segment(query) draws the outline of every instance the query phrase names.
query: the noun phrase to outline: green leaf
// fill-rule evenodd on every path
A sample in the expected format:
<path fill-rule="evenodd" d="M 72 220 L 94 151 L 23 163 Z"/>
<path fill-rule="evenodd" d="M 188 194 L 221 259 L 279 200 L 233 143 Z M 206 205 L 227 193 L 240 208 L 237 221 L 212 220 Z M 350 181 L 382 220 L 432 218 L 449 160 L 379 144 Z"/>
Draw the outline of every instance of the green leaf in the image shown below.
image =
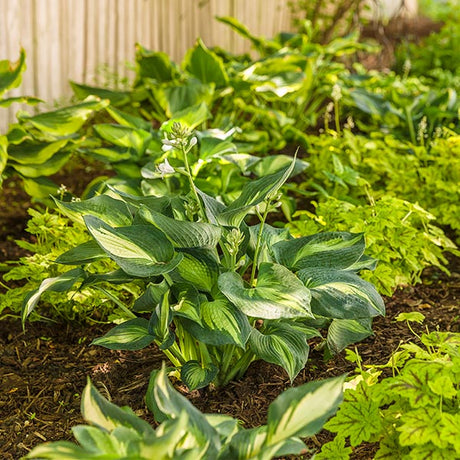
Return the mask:
<path fill-rule="evenodd" d="M 175 254 L 173 247 L 164 234 L 151 225 L 135 225 L 128 227 L 113 228 L 95 216 L 85 216 L 84 220 L 90 233 L 106 253 L 128 274 L 141 277 L 150 277 L 170 272 L 179 264 L 182 258 L 182 254 Z"/>
<path fill-rule="evenodd" d="M 23 184 L 25 192 L 36 199 L 45 199 L 52 195 L 56 194 L 59 187 L 54 182 L 47 178 L 42 176 L 42 177 L 33 178 L 29 178 L 23 177 Z"/>
<path fill-rule="evenodd" d="M 185 56 L 184 63 L 185 70 L 192 74 L 204 83 L 214 83 L 217 88 L 227 86 L 228 82 L 228 78 L 223 61 L 221 58 L 207 48 L 204 44 L 201 39 L 198 39 L 195 47 L 189 50 Z"/>
<path fill-rule="evenodd" d="M 55 154 L 65 147 L 68 142 L 68 139 L 63 139 L 50 143 L 40 143 L 38 144 L 22 143 L 18 145 L 12 145 L 8 148 L 8 152 L 10 159 L 22 165 L 40 165 L 51 159 Z"/>
<path fill-rule="evenodd" d="M 208 458 L 217 458 L 217 454 L 220 450 L 221 446 L 220 438 L 217 432 L 208 422 L 205 416 L 189 402 L 186 398 L 176 391 L 168 380 L 164 365 L 161 370 L 152 372 L 146 397 L 147 406 L 154 414 L 156 421 L 162 421 L 166 419 L 177 419 L 185 411 L 189 418 L 188 430 L 197 440 L 200 445 L 209 444 Z"/>
<path fill-rule="evenodd" d="M 291 327 L 289 323 L 273 322 L 262 330 L 252 329 L 249 339 L 249 346 L 256 356 L 268 362 L 276 364 L 287 370 L 291 383 L 305 365 L 308 358 L 309 350 L 305 334 Z"/>
<path fill-rule="evenodd" d="M 56 258 L 55 262 L 57 263 L 71 265 L 78 265 L 90 263 L 96 260 L 107 257 L 107 255 L 101 248 L 96 241 L 90 240 L 75 247 L 65 252 Z"/>
<path fill-rule="evenodd" d="M 373 333 L 370 319 L 365 318 L 357 320 L 338 319 L 334 319 L 331 323 L 328 329 L 327 340 L 327 344 L 329 349 L 333 354 L 337 354 L 349 345 L 360 341 L 372 335 Z"/>
<path fill-rule="evenodd" d="M 342 388 L 346 376 L 340 376 L 334 378 L 307 383 L 296 388 L 291 388 L 283 392 L 269 407 L 267 425 L 267 444 L 274 444 L 294 436 L 302 437 L 308 437 L 317 433 L 322 429 L 324 424 L 335 412 L 342 401 Z"/>
<path fill-rule="evenodd" d="M 363 280 L 353 272 L 331 269 L 313 268 L 301 269 L 297 274 L 299 278 L 311 292 L 312 298 L 311 307 L 314 314 L 331 318 L 348 319 L 354 319 L 372 317 L 385 314 L 385 306 L 383 300 L 373 285 L 368 282 Z"/>
<path fill-rule="evenodd" d="M 421 445 L 432 442 L 439 447 L 439 440 L 442 429 L 441 416 L 439 409 L 435 407 L 421 407 L 401 415 L 400 422 L 401 423 L 396 429 L 400 432 L 399 441 L 402 446 Z"/>
<path fill-rule="evenodd" d="M 89 454 L 85 449 L 67 441 L 60 441 L 56 442 L 42 444 L 35 447 L 28 454 L 25 458 L 36 459 L 65 460 L 74 460 L 100 458 L 100 454 Z"/>
<path fill-rule="evenodd" d="M 62 292 L 69 290 L 78 280 L 82 279 L 86 276 L 84 271 L 80 268 L 75 268 L 56 277 L 43 280 L 38 289 L 28 293 L 25 298 L 22 305 L 21 312 L 22 322 L 24 323 L 26 319 L 33 310 L 38 302 L 42 294 L 47 291 Z"/>
<path fill-rule="evenodd" d="M 267 430 L 266 425 L 254 428 L 241 430 L 232 437 L 229 444 L 224 447 L 224 451 L 220 454 L 219 459 L 222 460 L 248 459 L 255 460 L 273 458 L 268 456 L 260 458 L 258 455 L 265 446 L 267 435 Z"/>
<path fill-rule="evenodd" d="M 26 56 L 25 50 L 21 47 L 19 59 L 14 63 L 8 60 L 0 60 L 0 96 L 8 90 L 18 87 L 21 83 L 22 79 L 22 74 L 26 68 L 25 60 Z"/>
<path fill-rule="evenodd" d="M 114 120 L 121 125 L 132 128 L 139 129 L 149 132 L 152 127 L 152 124 L 142 118 L 125 112 L 110 106 L 106 108 L 107 111 Z"/>
<path fill-rule="evenodd" d="M 320 454 L 315 454 L 315 460 L 349 460 L 352 449 L 351 447 L 345 447 L 345 437 L 343 436 L 337 435 L 334 440 L 327 443 L 322 446 Z"/>
<path fill-rule="evenodd" d="M 221 236 L 221 229 L 219 226 L 202 222 L 194 222 L 182 221 L 167 217 L 160 213 L 150 209 L 145 206 L 140 206 L 139 214 L 145 221 L 150 223 L 162 231 L 175 247 L 184 248 L 211 247 L 215 247 L 219 241 Z"/>
<path fill-rule="evenodd" d="M 273 174 L 269 175 L 248 183 L 244 186 L 239 197 L 230 204 L 217 218 L 220 224 L 230 226 L 238 227 L 248 212 L 258 204 L 264 201 L 269 197 L 274 196 L 279 189 L 287 180 L 290 176 L 295 165 L 295 156 L 290 165 Z"/>
<path fill-rule="evenodd" d="M 345 401 L 340 407 L 335 417 L 329 420 L 324 427 L 327 430 L 337 433 L 344 437 L 349 437 L 351 446 L 357 446 L 363 442 L 372 442 L 378 440 L 384 429 L 383 421 L 379 406 L 380 399 L 376 397 L 375 391 L 362 381 L 356 389 L 347 391 L 345 395 Z"/>
<path fill-rule="evenodd" d="M 139 350 L 144 348 L 151 344 L 154 341 L 155 337 L 148 332 L 149 321 L 143 318 L 135 318 L 122 323 L 113 328 L 103 336 L 95 339 L 92 341 L 91 345 L 99 345 L 112 350 Z"/>
<path fill-rule="evenodd" d="M 2 177 L 4 170 L 5 170 L 8 159 L 8 154 L 7 149 L 8 145 L 8 141 L 7 137 L 2 135 L 1 137 L 0 135 L 0 187 L 1 187 L 3 180 L 3 175 Z"/>
<path fill-rule="evenodd" d="M 33 116 L 23 114 L 19 117 L 20 121 L 30 123 L 38 129 L 46 133 L 57 137 L 64 136 L 68 136 L 74 133 L 80 129 L 88 118 L 95 112 L 109 105 L 109 101 L 89 96 L 86 100 L 78 104 L 48 112 L 41 113 L 37 115 Z"/>
<path fill-rule="evenodd" d="M 325 232 L 281 242 L 274 244 L 273 251 L 276 261 L 294 270 L 306 268 L 339 269 L 345 269 L 351 266 L 359 260 L 363 254 L 365 247 L 364 234 L 355 234 L 344 232 Z"/>
<path fill-rule="evenodd" d="M 422 313 L 414 311 L 414 312 L 401 313 L 394 319 L 399 322 L 401 321 L 416 322 L 420 324 L 422 324 L 425 318 L 425 317 Z"/>
<path fill-rule="evenodd" d="M 117 146 L 134 150 L 139 158 L 142 154 L 143 155 L 153 136 L 148 132 L 143 130 L 115 124 L 98 124 L 94 125 L 94 129 L 99 136 L 105 140 Z"/>
<path fill-rule="evenodd" d="M 121 408 L 107 401 L 96 389 L 88 378 L 88 382 L 82 394 L 81 401 L 81 409 L 84 419 L 94 425 L 109 431 L 121 426 L 134 429 L 137 432 L 143 435 L 154 435 L 154 429 L 145 421 L 136 416 L 132 410 L 126 407 Z"/>
<path fill-rule="evenodd" d="M 125 91 L 113 91 L 106 88 L 94 87 L 70 81 L 70 85 L 75 95 L 79 100 L 83 100 L 90 96 L 96 96 L 101 99 L 109 100 L 111 105 L 116 106 L 128 104 L 130 101 L 130 93 Z"/>
<path fill-rule="evenodd" d="M 453 414 L 445 413 L 441 413 L 442 423 L 442 430 L 440 436 L 440 441 L 451 444 L 455 449 L 458 454 L 460 454 L 460 413 Z"/>
<path fill-rule="evenodd" d="M 136 85 L 140 83 L 145 78 L 149 78 L 153 79 L 158 83 L 168 82 L 174 79 L 178 74 L 177 70 L 166 53 L 160 52 L 152 52 L 136 42 Z"/>
<path fill-rule="evenodd" d="M 173 111 L 170 119 L 162 124 L 161 129 L 163 131 L 169 131 L 174 123 L 179 123 L 188 127 L 191 129 L 194 129 L 201 124 L 212 117 L 207 105 L 205 102 L 200 102 L 200 103 L 190 106 L 185 107 L 180 110 Z"/>
<path fill-rule="evenodd" d="M 206 387 L 210 383 L 211 383 L 216 376 L 218 372 L 218 368 L 212 363 L 208 363 L 204 368 L 198 361 L 192 360 L 185 363 L 181 368 L 181 379 L 185 385 L 189 388 L 190 391 L 201 388 Z"/>
<path fill-rule="evenodd" d="M 48 176 L 59 172 L 62 168 L 68 161 L 70 157 L 71 153 L 70 151 L 62 151 L 64 152 L 59 152 L 54 155 L 46 161 L 38 165 L 39 164 L 21 165 L 23 164 L 9 163 L 13 168 L 22 175 L 27 177 L 34 178 L 38 178 L 41 176 Z"/>
<path fill-rule="evenodd" d="M 61 212 L 73 220 L 84 224 L 84 215 L 91 215 L 102 219 L 108 224 L 115 226 L 129 226 L 132 222 L 132 216 L 125 202 L 118 200 L 106 195 L 99 195 L 83 201 L 64 202 L 54 198 L 55 203 Z"/>
<path fill-rule="evenodd" d="M 200 303 L 199 310 L 200 323 L 193 321 L 185 321 L 186 327 L 194 337 L 203 343 L 218 346 L 229 344 L 233 344 L 238 346 L 244 348 L 251 332 L 251 327 L 246 316 L 233 305 L 224 298 L 219 298 L 213 301 L 205 301 Z"/>
<path fill-rule="evenodd" d="M 19 104 L 36 105 L 45 101 L 42 100 L 34 97 L 28 96 L 19 96 L 17 97 L 11 97 L 4 99 L 0 100 L 0 107 L 8 107 L 14 103 Z"/>
<path fill-rule="evenodd" d="M 213 254 L 208 251 L 196 249 L 192 249 L 182 251 L 183 257 L 176 270 L 182 279 L 194 285 L 198 290 L 203 291 L 210 292 L 217 283 L 219 271 L 219 265 Z"/>
<path fill-rule="evenodd" d="M 242 278 L 236 272 L 227 272 L 220 275 L 218 281 L 219 288 L 224 295 L 246 315 L 258 318 L 272 319 L 296 317 L 313 317 L 310 308 L 311 293 L 293 273 L 281 265 L 269 263 L 261 263 L 259 270 L 256 288 L 246 288 Z"/>

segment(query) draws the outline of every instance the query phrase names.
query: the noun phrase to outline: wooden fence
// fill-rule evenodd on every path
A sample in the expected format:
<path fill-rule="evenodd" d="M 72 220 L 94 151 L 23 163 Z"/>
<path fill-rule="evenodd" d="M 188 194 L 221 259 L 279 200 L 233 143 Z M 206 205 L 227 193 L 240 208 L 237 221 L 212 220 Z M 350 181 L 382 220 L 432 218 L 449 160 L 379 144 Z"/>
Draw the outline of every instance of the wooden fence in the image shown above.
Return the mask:
<path fill-rule="evenodd" d="M 64 103 L 71 93 L 68 83 L 69 80 L 90 84 L 116 86 L 120 79 L 132 76 L 127 64 L 134 61 L 134 46 L 137 41 L 149 49 L 167 52 L 178 63 L 198 36 L 209 46 L 220 46 L 235 52 L 249 51 L 249 43 L 222 24 L 214 20 L 215 16 L 232 16 L 240 20 L 255 34 L 270 37 L 282 30 L 289 30 L 292 18 L 288 0 L 0 0 L 0 59 L 17 60 L 21 46 L 27 51 L 27 68 L 21 87 L 8 94 L 37 96 L 47 102 L 39 108 L 49 108 L 53 103 Z M 20 107 L 14 105 L 8 109 L 0 109 L 0 133 L 5 130 Z M 391 4 L 403 0 L 369 0 Z"/>
<path fill-rule="evenodd" d="M 134 62 L 134 46 L 137 41 L 149 49 L 165 51 L 178 62 L 199 36 L 209 46 L 219 45 L 238 53 L 249 49 L 249 44 L 227 27 L 215 20 L 215 16 L 234 16 L 246 24 L 253 33 L 268 36 L 290 27 L 291 19 L 286 0 L 0 0 L 0 59 L 18 60 L 20 46 L 24 47 L 27 53 L 27 68 L 21 87 L 8 95 L 31 95 L 41 98 L 49 104 L 54 101 L 63 102 L 71 92 L 67 80 L 95 84 L 101 84 L 132 76 L 127 64 Z M 12 106 L 9 110 L 0 110 L 0 129 L 4 130 L 8 122 L 13 120 L 19 106 Z"/>

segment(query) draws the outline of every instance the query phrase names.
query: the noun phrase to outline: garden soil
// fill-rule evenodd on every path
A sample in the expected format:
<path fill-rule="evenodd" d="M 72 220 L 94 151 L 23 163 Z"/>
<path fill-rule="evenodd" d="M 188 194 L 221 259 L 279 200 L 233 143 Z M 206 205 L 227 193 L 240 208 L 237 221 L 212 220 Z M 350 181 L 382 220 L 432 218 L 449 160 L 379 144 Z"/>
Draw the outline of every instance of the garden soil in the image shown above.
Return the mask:
<path fill-rule="evenodd" d="M 164 356 L 154 345 L 140 351 L 114 351 L 90 345 L 93 339 L 104 334 L 111 325 L 61 325 L 46 323 L 27 323 L 24 331 L 18 319 L 8 318 L 0 322 L 0 456 L 1 460 L 16 460 L 27 454 L 34 446 L 45 441 L 72 439 L 71 427 L 83 421 L 80 414 L 80 397 L 88 376 L 105 397 L 119 405 L 128 405 L 140 416 L 153 423 L 144 401 L 150 372 L 160 367 Z M 426 316 L 425 324 L 413 328 L 418 334 L 426 329 L 460 332 L 460 259 L 450 256 L 451 277 L 433 268 L 424 272 L 423 283 L 413 287 L 400 288 L 391 298 L 385 298 L 387 313 L 386 318 L 377 318 L 374 323 L 375 336 L 355 345 L 365 364 L 384 364 L 399 345 L 415 339 L 406 325 L 395 321 L 395 317 L 402 312 L 419 311 Z M 261 362 L 254 362 L 244 378 L 220 389 L 209 388 L 189 393 L 186 389 L 176 383 L 176 388 L 189 398 L 201 411 L 228 414 L 241 420 L 247 428 L 265 423 L 268 406 L 282 391 L 291 385 L 285 372 L 277 366 Z M 27 219 L 28 198 L 14 182 L 6 182 L 0 196 L 0 262 L 18 258 L 25 252 L 14 244 L 14 239 L 31 237 L 24 230 Z M 353 372 L 355 366 L 345 359 L 345 352 L 326 362 L 313 340 L 309 362 L 293 383 L 297 385 L 313 380 Z M 364 445 L 355 449 L 352 459 L 371 459 L 376 446 Z M 316 450 L 331 438 L 330 433 L 322 432 L 307 442 L 310 448 Z M 76 178 L 73 183 L 67 177 L 66 184 L 73 193 L 81 193 L 81 185 Z"/>

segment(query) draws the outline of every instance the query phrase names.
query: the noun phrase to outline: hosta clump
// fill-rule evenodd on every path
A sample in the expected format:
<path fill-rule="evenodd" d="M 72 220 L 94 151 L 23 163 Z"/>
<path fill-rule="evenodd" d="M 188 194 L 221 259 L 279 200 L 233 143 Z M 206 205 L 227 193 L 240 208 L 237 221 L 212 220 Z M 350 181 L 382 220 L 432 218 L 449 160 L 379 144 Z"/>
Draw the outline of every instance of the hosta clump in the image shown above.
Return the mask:
<path fill-rule="evenodd" d="M 81 406 L 83 417 L 92 425 L 78 425 L 71 429 L 80 446 L 67 441 L 48 443 L 37 446 L 27 455 L 27 459 L 111 459 L 162 460 L 175 459 L 240 460 L 251 459 L 268 460 L 281 456 L 304 453 L 308 450 L 301 438 L 313 436 L 320 430 L 324 423 L 336 410 L 342 399 L 343 377 L 308 383 L 285 391 L 269 406 L 267 424 L 256 428 L 244 429 L 238 420 L 226 415 L 201 413 L 183 396 L 174 389 L 167 378 L 165 369 L 152 373 L 147 396 L 147 404 L 160 425 L 154 430 L 148 423 L 136 416 L 132 410 L 126 407 L 121 408 L 106 400 L 89 381 L 83 393 Z"/>
<path fill-rule="evenodd" d="M 81 288 L 103 282 L 123 283 L 136 279 L 145 280 L 145 293 L 137 299 L 131 319 L 117 326 L 94 343 L 113 349 L 140 349 L 154 342 L 164 351 L 182 379 L 191 389 L 202 387 L 212 382 L 220 386 L 242 375 L 253 360 L 260 359 L 283 366 L 292 380 L 306 364 L 309 351 L 308 339 L 321 335 L 320 330 L 328 330 L 324 343 L 331 354 L 372 334 L 371 323 L 373 317 L 384 314 L 384 303 L 373 286 L 358 276 L 360 269 L 372 269 L 375 263 L 364 255 L 364 235 L 341 232 L 322 233 L 301 238 L 293 238 L 286 229 L 278 229 L 266 224 L 268 213 L 278 205 L 281 187 L 292 174 L 296 160 L 275 172 L 246 184 L 237 198 L 227 206 L 196 188 L 190 173 L 187 156 L 196 143 L 191 133 L 173 124 L 165 142 L 165 149 L 178 148 L 182 154 L 184 167 L 168 174 L 183 174 L 189 178 L 189 193 L 185 196 L 132 196 L 112 189 L 112 196 L 103 195 L 77 203 L 58 203 L 59 207 L 70 215 L 84 220 L 92 239 L 61 255 L 56 262 L 78 266 L 56 278 L 45 280 L 37 291 L 30 293 L 24 302 L 23 319 L 33 310 L 42 292 L 49 290 L 66 290 L 79 281 Z M 96 260 L 109 257 L 121 267 L 114 272 L 90 274 L 89 269 Z M 259 224 L 249 226 L 245 220 L 250 214 L 257 217 Z"/>

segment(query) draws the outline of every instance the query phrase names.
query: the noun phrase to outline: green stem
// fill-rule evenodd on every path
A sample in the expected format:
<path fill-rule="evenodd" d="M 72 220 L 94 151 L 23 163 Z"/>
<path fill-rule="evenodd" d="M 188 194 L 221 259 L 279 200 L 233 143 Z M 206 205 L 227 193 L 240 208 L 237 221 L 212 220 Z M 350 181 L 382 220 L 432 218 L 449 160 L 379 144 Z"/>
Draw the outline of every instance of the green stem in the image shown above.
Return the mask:
<path fill-rule="evenodd" d="M 334 101 L 334 109 L 335 121 L 336 131 L 339 136 L 341 135 L 340 120 L 339 105 L 338 101 Z"/>
<path fill-rule="evenodd" d="M 231 369 L 231 371 L 226 375 L 222 375 L 220 382 L 220 386 L 224 386 L 234 379 L 242 377 L 246 371 L 252 361 L 254 360 L 255 356 L 253 352 L 247 349 L 244 354 L 240 358 Z"/>
<path fill-rule="evenodd" d="M 410 108 L 406 106 L 405 108 L 405 112 L 406 122 L 407 122 L 410 134 L 411 141 L 415 146 L 416 142 L 416 136 L 412 118 L 411 114 L 411 110 Z"/>
<path fill-rule="evenodd" d="M 262 235 L 265 221 L 268 214 L 269 208 L 269 202 L 266 202 L 266 206 L 263 217 L 257 212 L 260 220 L 260 224 L 257 239 L 253 262 L 251 274 L 250 285 L 254 287 L 254 283 L 257 266 L 258 259 L 260 251 Z"/>
<path fill-rule="evenodd" d="M 197 192 L 193 179 L 187 156 L 188 152 L 184 150 L 182 150 L 184 164 L 189 182 L 190 187 L 194 195 L 194 197 L 198 204 L 200 209 L 200 214 L 204 221 L 207 221 L 206 215 L 202 205 L 202 203 Z"/>

